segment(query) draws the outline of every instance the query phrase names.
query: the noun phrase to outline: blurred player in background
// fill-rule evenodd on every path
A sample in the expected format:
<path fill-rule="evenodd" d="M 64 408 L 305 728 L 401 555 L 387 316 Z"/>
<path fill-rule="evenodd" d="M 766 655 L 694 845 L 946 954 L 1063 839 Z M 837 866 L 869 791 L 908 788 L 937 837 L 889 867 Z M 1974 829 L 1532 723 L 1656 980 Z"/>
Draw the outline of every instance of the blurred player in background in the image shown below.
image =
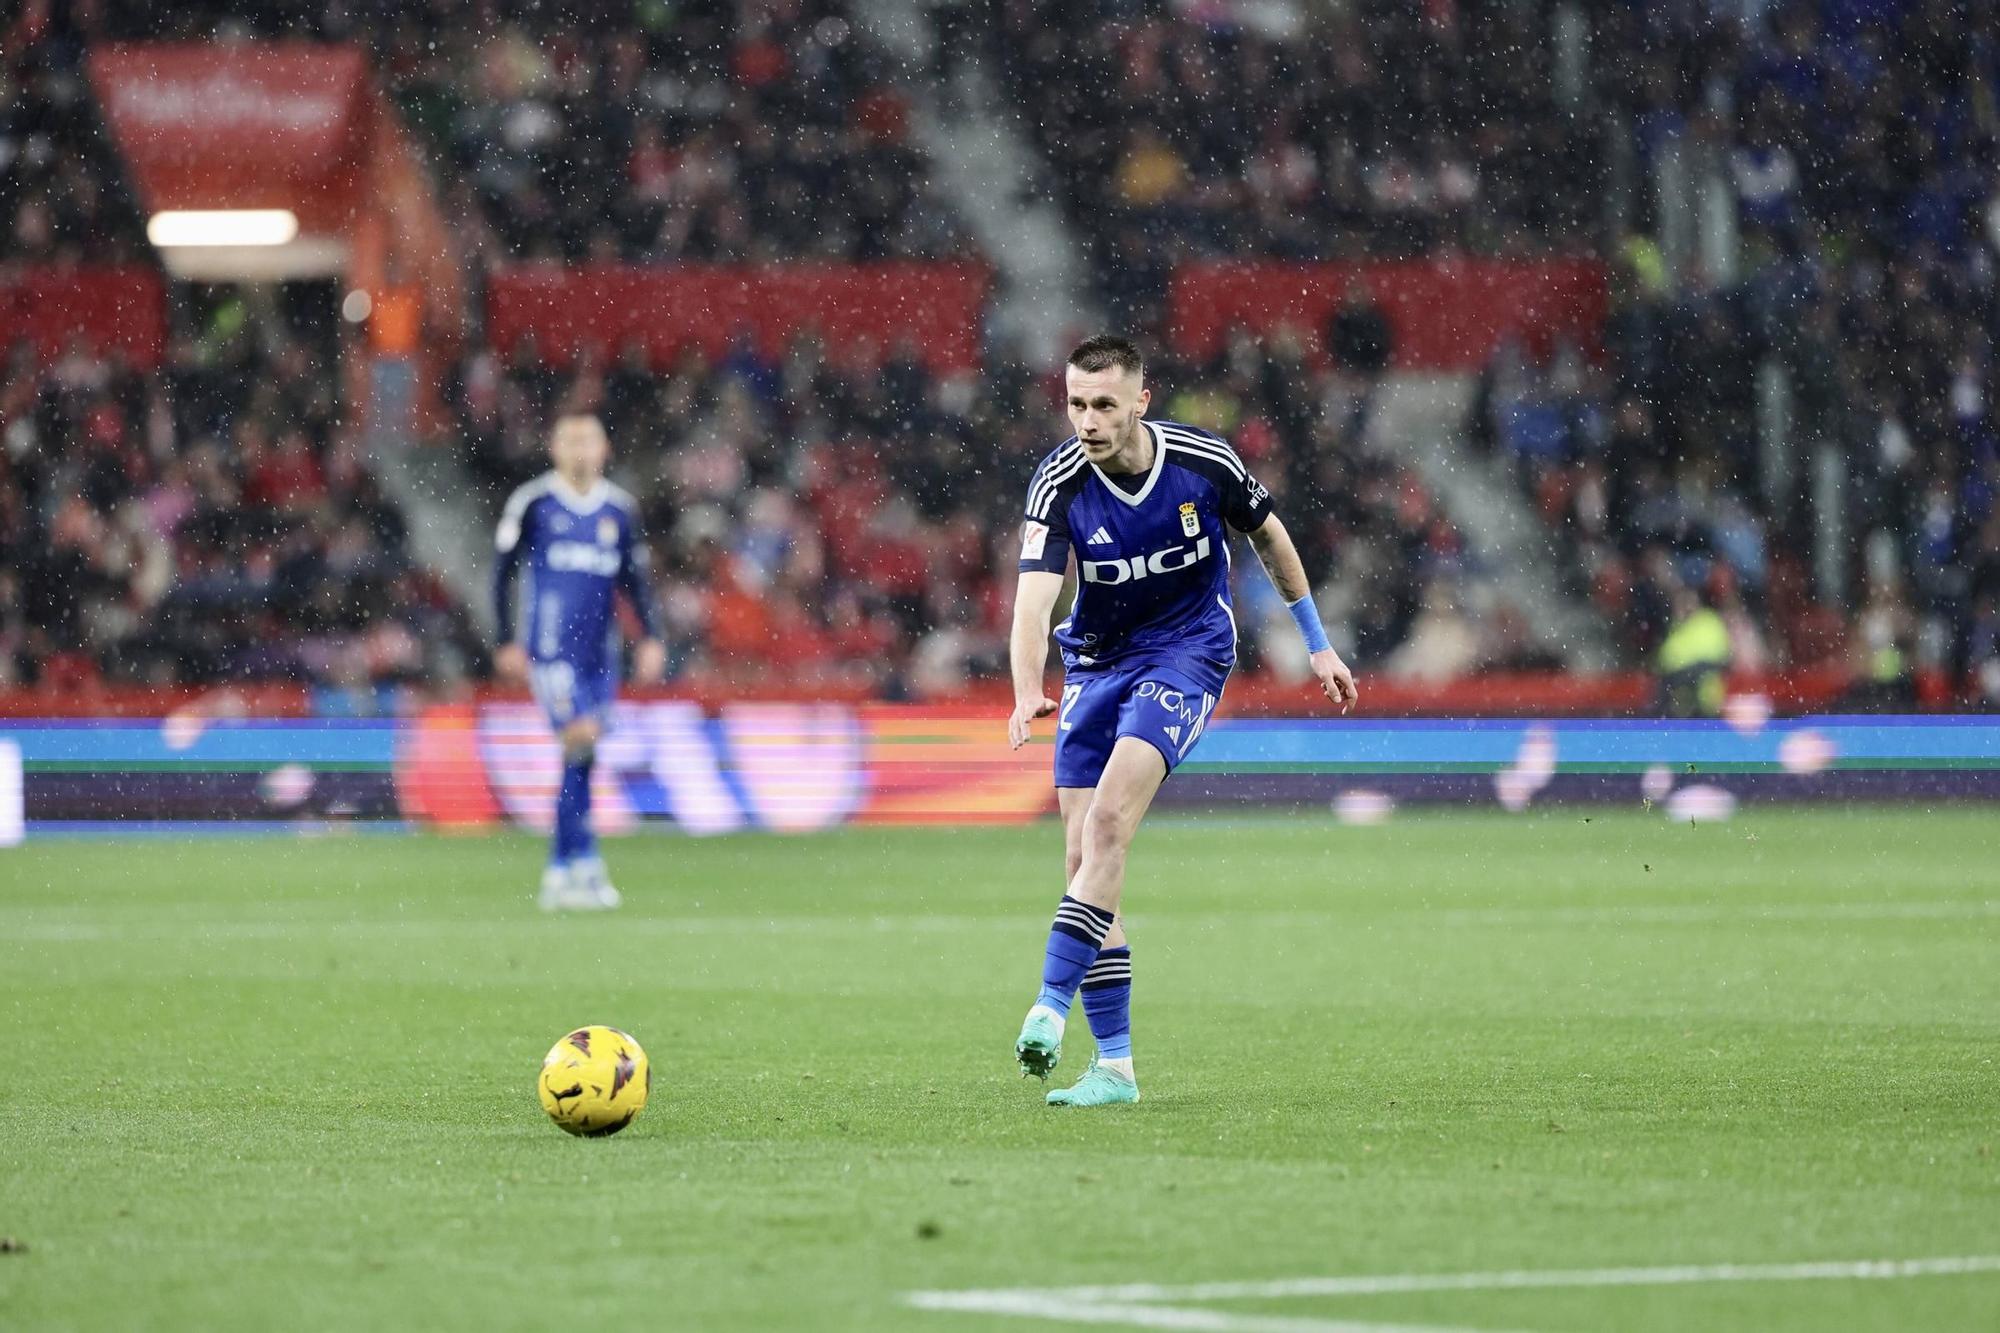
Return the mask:
<path fill-rule="evenodd" d="M 605 730 L 617 683 L 616 592 L 624 590 L 645 635 L 634 650 L 634 682 L 655 683 L 663 676 L 665 649 L 657 628 L 633 497 L 604 478 L 610 444 L 597 416 L 575 412 L 558 417 L 551 432 L 552 471 L 519 487 L 508 500 L 496 533 L 495 607 L 498 630 L 497 670 L 504 679 L 527 681 L 560 740 L 563 761 L 550 858 L 542 880 L 539 903 L 546 910 L 615 908 L 621 898 L 610 882 L 590 826 L 591 776 L 597 742 Z M 525 564 L 527 576 L 520 636 L 516 638 L 515 575 Z"/>
<path fill-rule="evenodd" d="M 1138 1101 L 1130 1038 L 1131 954 L 1119 914 L 1127 850 L 1155 792 L 1196 743 L 1219 701 L 1235 656 L 1236 629 L 1230 605 L 1230 532 L 1244 532 L 1305 636 L 1312 671 L 1330 700 L 1347 709 L 1357 698 L 1353 676 L 1326 639 L 1299 556 L 1266 491 L 1222 438 L 1190 426 L 1143 420 L 1150 399 L 1137 346 L 1120 336 L 1098 336 L 1076 347 L 1065 368 L 1067 411 L 1076 434 L 1043 460 L 1029 488 L 1010 652 L 1016 703 L 1008 728 L 1012 747 L 1026 743 L 1034 720 L 1057 711 L 1055 779 L 1065 831 L 1066 885 L 1046 946 L 1041 988 L 1015 1046 L 1022 1071 L 1046 1079 L 1059 1060 L 1066 1017 L 1079 987 L 1099 1054 L 1075 1086 L 1049 1092 L 1049 1104 L 1095 1106 Z M 1049 628 L 1073 550 L 1080 575 L 1071 615 L 1054 629 L 1066 669 L 1060 706 L 1043 693 Z"/>

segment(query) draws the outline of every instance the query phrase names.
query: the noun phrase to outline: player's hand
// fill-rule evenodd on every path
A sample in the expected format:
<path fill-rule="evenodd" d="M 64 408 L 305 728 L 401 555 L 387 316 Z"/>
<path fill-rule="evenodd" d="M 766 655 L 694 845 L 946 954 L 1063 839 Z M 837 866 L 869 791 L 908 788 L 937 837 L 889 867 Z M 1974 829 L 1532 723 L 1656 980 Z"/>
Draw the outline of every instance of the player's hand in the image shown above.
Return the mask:
<path fill-rule="evenodd" d="M 1009 721 L 1009 734 L 1010 748 L 1018 750 L 1030 738 L 1032 721 L 1055 713 L 1058 707 L 1055 700 L 1043 696 L 1038 699 L 1032 698 L 1018 699 Z"/>
<path fill-rule="evenodd" d="M 660 639 L 649 638 L 638 642 L 634 653 L 633 670 L 634 684 L 649 685 L 660 683 L 664 676 L 666 661 L 665 644 Z"/>
<path fill-rule="evenodd" d="M 1328 648 L 1310 655 L 1309 661 L 1311 669 L 1331 702 L 1340 705 L 1342 713 L 1346 713 L 1358 699 L 1358 691 L 1351 672 L 1334 649 Z"/>
<path fill-rule="evenodd" d="M 526 682 L 529 672 L 529 663 L 525 648 L 517 643 L 510 643 L 499 647 L 494 656 L 495 675 L 503 682 L 517 685 Z"/>

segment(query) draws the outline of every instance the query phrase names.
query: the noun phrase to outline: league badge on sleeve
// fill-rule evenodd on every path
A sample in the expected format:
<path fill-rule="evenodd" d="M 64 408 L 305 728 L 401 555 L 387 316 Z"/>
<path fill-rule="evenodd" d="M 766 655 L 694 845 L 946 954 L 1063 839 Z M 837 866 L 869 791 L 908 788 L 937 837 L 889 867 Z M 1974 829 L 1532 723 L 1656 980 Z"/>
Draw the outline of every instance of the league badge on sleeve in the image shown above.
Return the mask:
<path fill-rule="evenodd" d="M 1179 512 L 1182 529 L 1185 535 L 1191 537 L 1198 536 L 1200 532 L 1200 522 L 1197 512 L 1197 507 L 1192 501 L 1179 505 Z"/>
<path fill-rule="evenodd" d="M 1025 525 L 1021 555 L 1022 560 L 1034 560 L 1042 557 L 1049 531 L 1048 525 L 1029 520 Z"/>

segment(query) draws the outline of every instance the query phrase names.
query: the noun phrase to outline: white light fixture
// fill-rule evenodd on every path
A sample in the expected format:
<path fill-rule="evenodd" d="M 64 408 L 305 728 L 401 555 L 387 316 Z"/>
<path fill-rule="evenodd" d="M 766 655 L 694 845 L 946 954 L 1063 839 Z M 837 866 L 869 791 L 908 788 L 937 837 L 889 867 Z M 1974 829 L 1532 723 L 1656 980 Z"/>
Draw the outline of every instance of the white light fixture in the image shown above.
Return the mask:
<path fill-rule="evenodd" d="M 250 247 L 287 245 L 298 237 L 298 219 L 289 209 L 262 210 L 202 210 L 161 212 L 151 216 L 146 232 L 152 244 L 162 249 L 185 247 Z"/>

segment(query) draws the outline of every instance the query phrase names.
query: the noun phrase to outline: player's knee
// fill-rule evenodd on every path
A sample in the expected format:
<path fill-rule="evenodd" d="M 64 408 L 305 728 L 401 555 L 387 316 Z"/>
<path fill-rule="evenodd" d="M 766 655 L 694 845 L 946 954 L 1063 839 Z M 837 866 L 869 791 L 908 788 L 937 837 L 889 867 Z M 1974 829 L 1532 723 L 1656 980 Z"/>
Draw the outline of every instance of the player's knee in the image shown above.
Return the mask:
<path fill-rule="evenodd" d="M 598 739 L 598 730 L 593 723 L 578 721 L 565 728 L 561 738 L 565 761 L 570 764 L 588 764 L 594 761 L 595 749 Z"/>
<path fill-rule="evenodd" d="M 1094 804 L 1085 820 L 1083 855 L 1094 858 L 1109 854 L 1122 855 L 1132 836 L 1137 822 L 1115 806 L 1108 803 Z"/>

